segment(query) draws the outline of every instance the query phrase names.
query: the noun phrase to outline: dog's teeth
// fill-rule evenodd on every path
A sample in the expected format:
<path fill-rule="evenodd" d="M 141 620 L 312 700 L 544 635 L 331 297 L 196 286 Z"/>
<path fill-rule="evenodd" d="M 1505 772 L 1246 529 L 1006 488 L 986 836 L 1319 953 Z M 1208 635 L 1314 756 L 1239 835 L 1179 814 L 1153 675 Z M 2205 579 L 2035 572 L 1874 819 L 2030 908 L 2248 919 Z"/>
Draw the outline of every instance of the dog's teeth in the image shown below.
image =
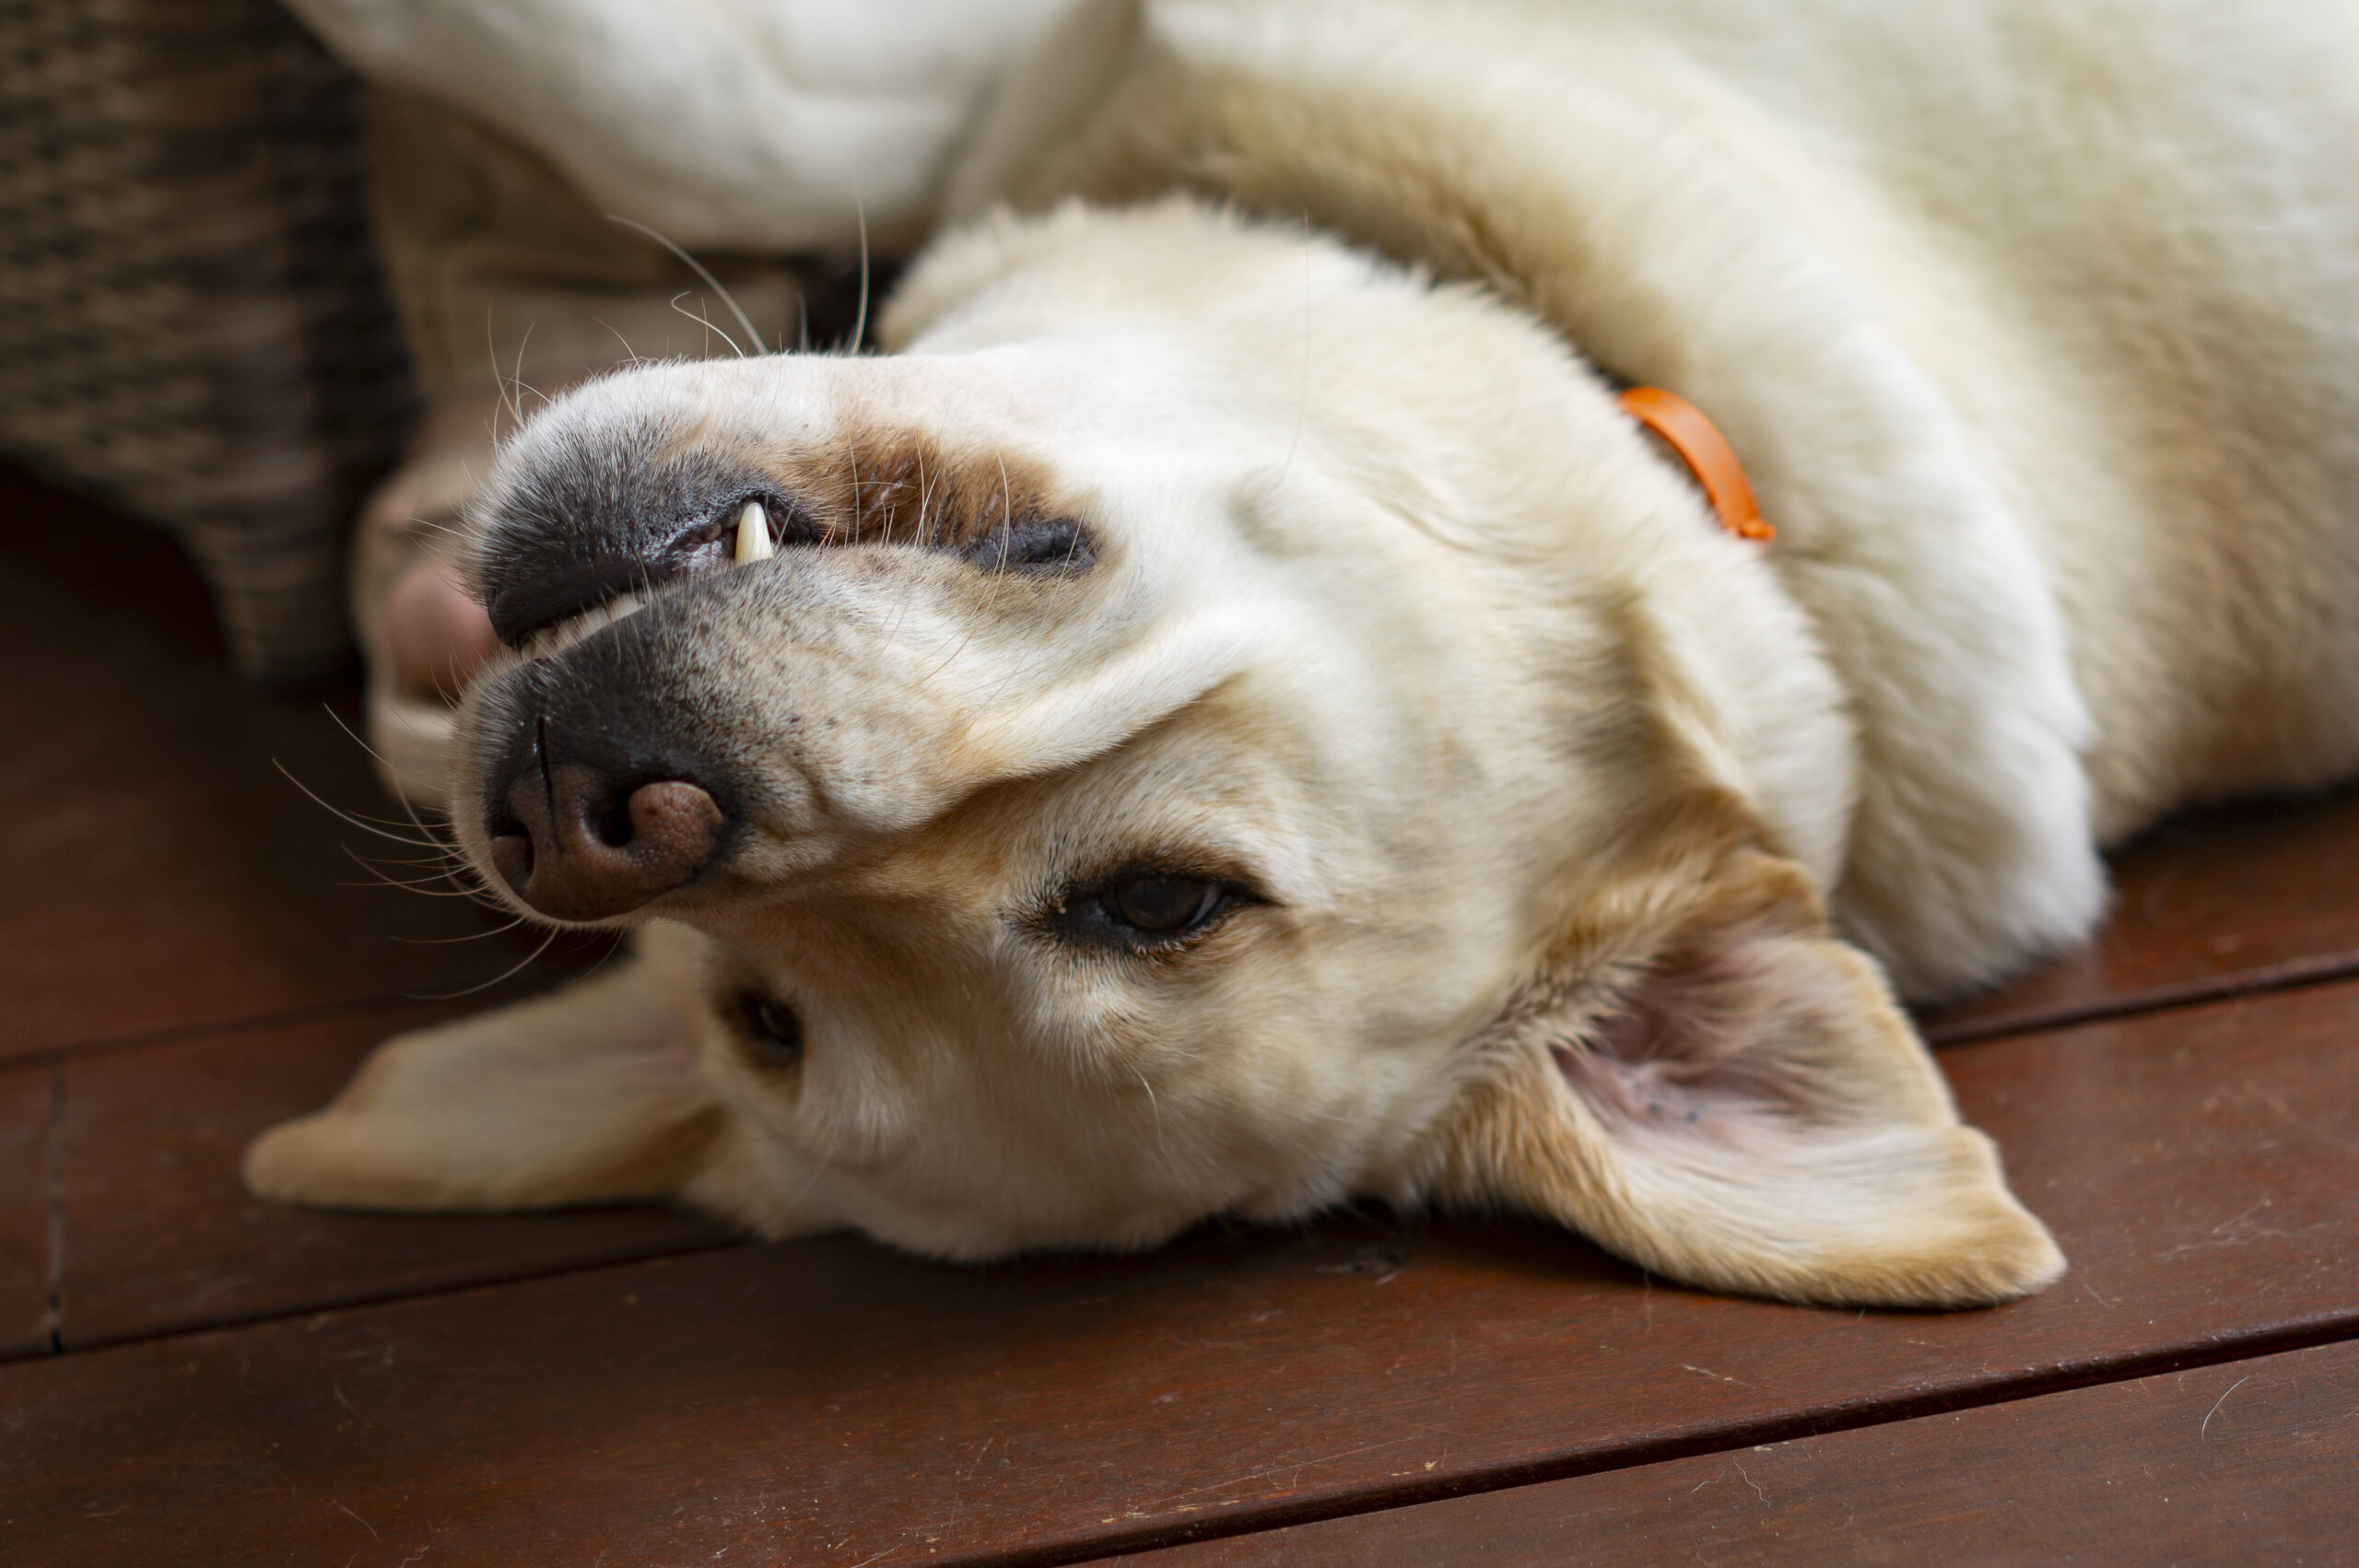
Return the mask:
<path fill-rule="evenodd" d="M 774 554 L 764 507 L 757 501 L 748 501 L 741 511 L 737 524 L 734 559 L 740 565 L 768 559 Z"/>
<path fill-rule="evenodd" d="M 623 593 L 561 622 L 529 635 L 521 651 L 528 661 L 553 658 L 599 630 L 629 616 L 644 607 L 646 601 L 637 594 Z"/>

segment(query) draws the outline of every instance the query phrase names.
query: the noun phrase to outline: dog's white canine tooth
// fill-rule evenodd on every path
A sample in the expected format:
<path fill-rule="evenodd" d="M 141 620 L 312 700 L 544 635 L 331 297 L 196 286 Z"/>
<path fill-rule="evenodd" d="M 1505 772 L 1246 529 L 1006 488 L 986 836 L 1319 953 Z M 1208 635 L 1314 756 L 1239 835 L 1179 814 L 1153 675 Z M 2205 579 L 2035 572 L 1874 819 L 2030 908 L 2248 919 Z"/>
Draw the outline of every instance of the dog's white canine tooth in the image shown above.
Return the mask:
<path fill-rule="evenodd" d="M 774 554 L 764 507 L 759 501 L 748 501 L 741 511 L 737 523 L 734 560 L 740 565 L 768 559 Z"/>

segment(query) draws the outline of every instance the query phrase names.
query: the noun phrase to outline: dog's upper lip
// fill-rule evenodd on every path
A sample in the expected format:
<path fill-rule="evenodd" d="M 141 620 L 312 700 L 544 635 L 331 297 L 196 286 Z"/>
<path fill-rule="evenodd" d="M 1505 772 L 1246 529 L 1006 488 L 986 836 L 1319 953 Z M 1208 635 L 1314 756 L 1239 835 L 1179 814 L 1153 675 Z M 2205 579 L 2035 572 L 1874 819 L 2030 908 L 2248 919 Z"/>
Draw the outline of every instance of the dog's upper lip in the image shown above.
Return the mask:
<path fill-rule="evenodd" d="M 655 559 L 616 554 L 568 567 L 516 583 L 493 594 L 487 607 L 497 635 L 511 648 L 522 648 L 533 637 L 625 595 L 639 593 L 689 574 L 685 561 Z"/>
<path fill-rule="evenodd" d="M 757 497 L 737 504 L 734 528 L 709 521 L 683 532 L 654 560 L 614 554 L 514 586 L 494 597 L 489 613 L 502 639 L 535 659 L 549 657 L 600 628 L 639 610 L 660 585 L 734 565 L 742 566 L 766 559 L 776 554 L 768 508 Z"/>

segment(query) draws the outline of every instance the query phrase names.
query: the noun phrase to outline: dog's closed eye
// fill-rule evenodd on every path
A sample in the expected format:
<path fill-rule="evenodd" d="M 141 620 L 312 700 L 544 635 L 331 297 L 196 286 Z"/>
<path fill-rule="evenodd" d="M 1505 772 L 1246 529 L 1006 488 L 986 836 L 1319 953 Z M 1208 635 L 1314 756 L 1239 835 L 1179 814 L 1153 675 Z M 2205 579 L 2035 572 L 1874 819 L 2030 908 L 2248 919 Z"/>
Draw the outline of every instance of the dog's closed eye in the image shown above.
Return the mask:
<path fill-rule="evenodd" d="M 1179 869 L 1147 868 L 1124 871 L 1101 882 L 1070 890 L 1037 924 L 1049 935 L 1078 945 L 1153 954 L 1180 949 L 1217 928 L 1240 907 L 1261 900 L 1249 889 L 1226 879 Z"/>
<path fill-rule="evenodd" d="M 1017 521 L 974 541 L 963 552 L 971 562 L 987 570 L 1019 570 L 1034 572 L 1078 572 L 1095 564 L 1095 550 L 1089 533 L 1081 524 L 1070 519 L 1035 519 Z"/>

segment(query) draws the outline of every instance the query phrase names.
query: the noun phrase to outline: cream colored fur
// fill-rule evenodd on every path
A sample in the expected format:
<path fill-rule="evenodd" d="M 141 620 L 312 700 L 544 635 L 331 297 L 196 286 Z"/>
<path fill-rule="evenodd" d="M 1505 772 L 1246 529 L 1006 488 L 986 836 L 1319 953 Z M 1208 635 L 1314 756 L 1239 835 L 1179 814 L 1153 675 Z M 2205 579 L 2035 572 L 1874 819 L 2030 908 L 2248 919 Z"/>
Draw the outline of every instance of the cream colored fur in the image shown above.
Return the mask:
<path fill-rule="evenodd" d="M 2359 26 L 2341 7 L 1967 4 L 1928 14 L 1862 5 L 1185 3 L 1087 7 L 1011 88 L 951 188 L 985 216 L 933 248 L 894 302 L 890 357 L 642 369 L 570 393 L 507 450 L 481 526 L 495 543 L 536 480 L 640 434 L 756 467 L 795 494 L 904 447 L 1087 521 L 1099 560 L 1070 582 L 984 576 L 901 539 L 800 551 L 681 587 L 614 628 L 698 698 L 698 732 L 763 783 L 728 872 L 658 899 L 634 968 L 547 1001 L 390 1047 L 334 1107 L 265 1136 L 249 1158 L 256 1189 L 312 1202 L 494 1205 L 671 1188 L 777 1235 L 845 1224 L 939 1256 L 1153 1243 L 1213 1212 L 1293 1218 L 1352 1195 L 1537 1211 L 1677 1279 L 1802 1300 L 1963 1305 L 2036 1289 L 2062 1264 L 1951 1101 L 1885 984 L 1932 996 L 1991 979 L 2090 929 L 2103 897 L 2095 848 L 2193 796 L 2319 782 L 2359 764 L 2359 534 L 2342 516 L 2359 488 L 2359 193 L 2341 172 Z M 1223 867 L 1258 896 L 1201 939 L 1152 960 L 1074 953 L 1040 932 L 1060 889 L 1156 858 Z M 1782 536 L 1766 554 L 1717 534 L 1695 493 L 1622 415 L 1590 365 L 1685 392 L 1729 432 Z M 799 1066 L 765 1066 L 731 1013 L 745 994 L 792 1001 L 807 1040 Z M 661 1016 L 677 1017 L 695 1066 L 642 1084 Z M 495 673 L 469 703 L 478 727 L 515 677 Z M 482 738 L 456 778 L 461 800 L 483 795 Z M 563 1104 L 534 1082 L 579 1071 Z"/>

